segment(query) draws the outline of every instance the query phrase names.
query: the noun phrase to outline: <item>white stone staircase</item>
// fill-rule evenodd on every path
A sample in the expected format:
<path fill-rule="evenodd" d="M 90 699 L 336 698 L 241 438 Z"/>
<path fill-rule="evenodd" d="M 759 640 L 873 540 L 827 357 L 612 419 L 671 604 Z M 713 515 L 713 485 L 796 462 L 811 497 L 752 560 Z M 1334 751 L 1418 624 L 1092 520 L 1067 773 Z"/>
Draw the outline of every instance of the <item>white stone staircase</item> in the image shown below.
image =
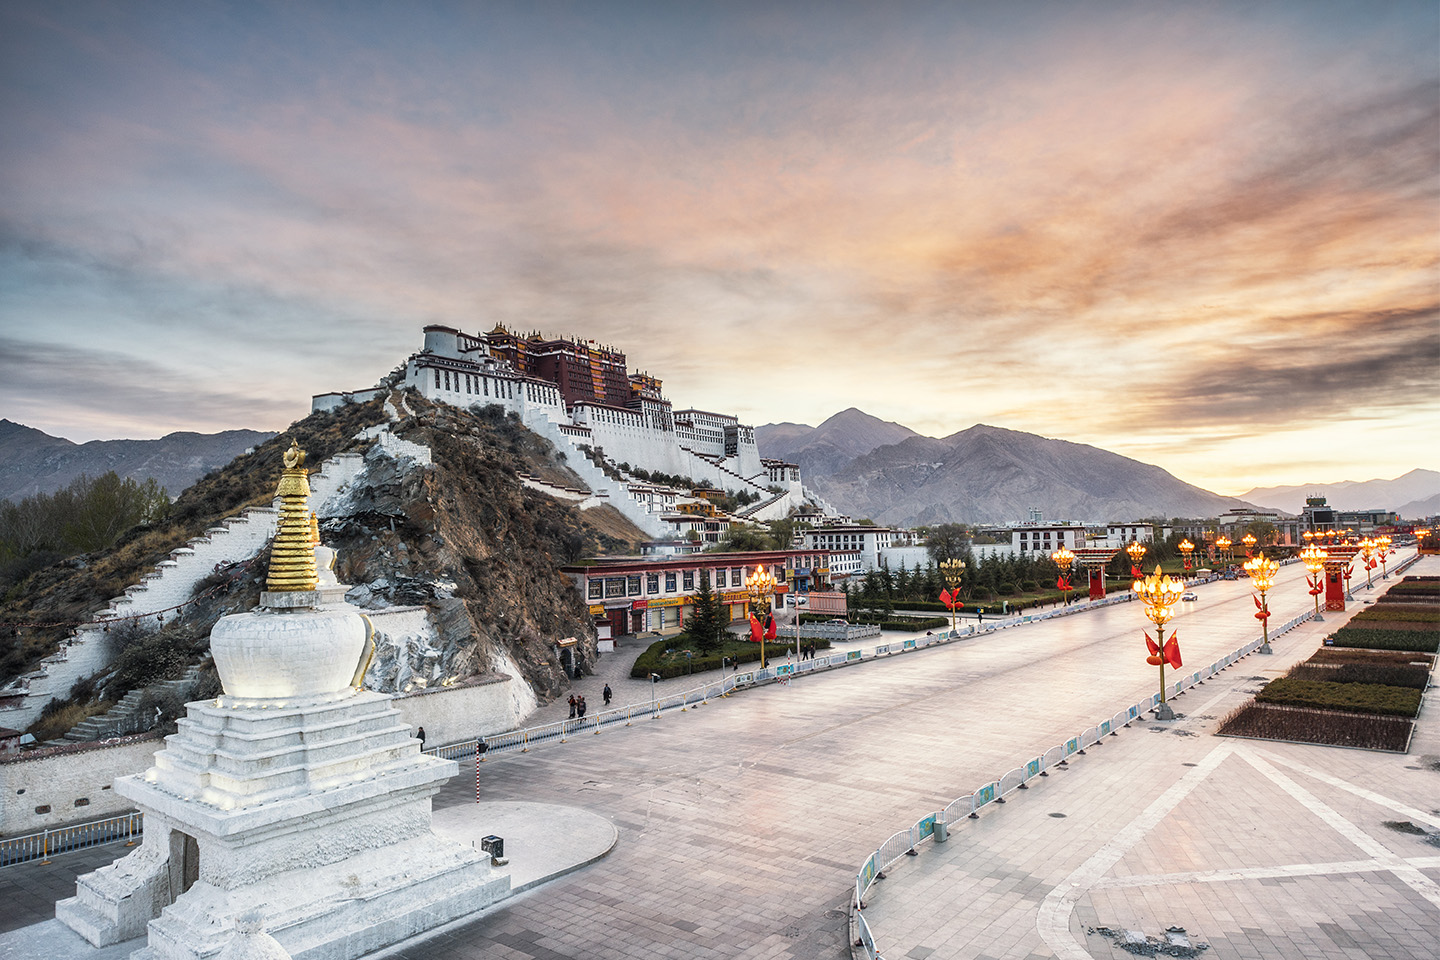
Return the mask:
<path fill-rule="evenodd" d="M 247 508 L 236 517 L 226 519 L 174 551 L 95 616 L 93 622 L 76 629 L 57 652 L 43 659 L 38 670 L 14 680 L 0 694 L 23 694 L 23 698 L 9 708 L 0 708 L 0 726 L 23 730 L 34 722 L 50 699 L 65 698 L 76 681 L 106 669 L 115 653 L 103 623 L 139 618 L 158 626 L 159 621 L 149 621 L 149 615 L 174 616 L 173 608 L 193 598 L 197 584 L 222 565 L 247 560 L 257 555 L 273 536 L 278 513 L 274 507 Z M 310 475 L 311 503 L 320 506 L 347 487 L 364 467 L 362 455 L 348 452 L 329 459 Z"/>

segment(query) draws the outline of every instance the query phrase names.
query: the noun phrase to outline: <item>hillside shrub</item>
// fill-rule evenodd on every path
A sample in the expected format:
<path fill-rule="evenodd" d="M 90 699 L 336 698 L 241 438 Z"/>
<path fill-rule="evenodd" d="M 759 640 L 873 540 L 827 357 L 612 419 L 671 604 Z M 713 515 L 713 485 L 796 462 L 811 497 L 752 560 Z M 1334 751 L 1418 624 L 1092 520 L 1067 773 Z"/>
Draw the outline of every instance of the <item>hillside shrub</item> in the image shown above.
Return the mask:
<path fill-rule="evenodd" d="M 1378 684 L 1329 682 L 1293 679 L 1283 677 L 1268 683 L 1256 697 L 1257 702 L 1283 705 L 1395 716 L 1414 717 L 1418 712 L 1421 698 L 1419 690 Z"/>
<path fill-rule="evenodd" d="M 1331 639 L 1334 646 L 1390 650 L 1409 650 L 1433 653 L 1440 649 L 1440 631 L 1365 629 L 1347 626 L 1337 631 Z"/>

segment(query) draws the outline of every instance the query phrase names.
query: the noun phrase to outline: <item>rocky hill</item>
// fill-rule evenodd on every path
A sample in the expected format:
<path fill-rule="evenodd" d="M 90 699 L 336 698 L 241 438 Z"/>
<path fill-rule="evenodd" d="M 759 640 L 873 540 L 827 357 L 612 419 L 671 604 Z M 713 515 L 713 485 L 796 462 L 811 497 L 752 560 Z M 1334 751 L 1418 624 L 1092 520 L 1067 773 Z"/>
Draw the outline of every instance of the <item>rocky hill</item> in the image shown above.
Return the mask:
<path fill-rule="evenodd" d="M 835 414 L 816 427 L 786 422 L 756 427 L 756 441 L 762 456 L 779 459 L 798 464 L 807 480 L 832 474 L 879 447 L 896 444 L 919 434 L 897 423 L 881 420 L 852 407 Z"/>
<path fill-rule="evenodd" d="M 226 464 L 247 449 L 265 442 L 276 434 L 247 430 L 234 430 L 213 434 L 175 432 L 157 440 L 125 440 L 95 441 L 79 444 L 0 418 L 0 500 L 17 501 L 38 493 L 49 494 L 65 487 L 82 474 L 95 478 L 109 471 L 140 483 L 152 478 L 174 498 L 203 475 Z"/>
<path fill-rule="evenodd" d="M 1091 446 L 985 425 L 978 425 L 941 439 L 913 436 L 897 444 L 878 447 L 832 475 L 810 479 L 816 491 L 845 512 L 895 526 L 951 522 L 1001 522 L 1025 518 L 1030 507 L 1041 509 L 1045 517 L 1103 521 L 1154 517 L 1207 517 L 1247 504 L 1185 483 L 1162 469 Z"/>
<path fill-rule="evenodd" d="M 610 506 L 584 511 L 521 484 L 521 473 L 559 485 L 584 487 L 550 444 L 495 408 L 475 413 L 428 403 L 413 393 L 312 415 L 189 487 L 163 525 L 131 531 L 111 550 L 66 561 L 36 573 L 0 604 L 0 621 L 48 624 L 0 638 L 0 653 L 12 677 L 56 649 L 69 633 L 64 624 L 84 620 L 189 539 L 249 506 L 269 505 L 281 467 L 280 456 L 293 438 L 308 451 L 310 465 L 347 451 L 363 455 L 363 467 L 326 511 L 321 540 L 338 551 L 337 576 L 352 588 L 347 597 L 370 610 L 399 605 L 424 605 L 439 637 L 425 649 L 391 653 L 417 659 L 400 672 L 424 682 L 502 671 L 523 677 L 543 703 L 569 684 L 552 652 L 554 640 L 571 635 L 581 639 L 581 662 L 595 662 L 595 634 L 586 605 L 560 566 L 596 552 L 633 550 L 644 536 Z M 145 681 L 167 679 L 204 654 L 204 640 L 217 617 L 255 604 L 265 568 L 264 555 L 257 562 L 217 573 L 202 585 L 205 600 L 144 628 L 148 636 L 125 642 L 150 644 L 163 671 L 139 671 Z M 429 465 L 390 454 L 373 438 L 387 424 L 389 436 L 429 451 Z M 124 694 L 111 683 L 114 673 L 76 691 L 98 702 Z"/>

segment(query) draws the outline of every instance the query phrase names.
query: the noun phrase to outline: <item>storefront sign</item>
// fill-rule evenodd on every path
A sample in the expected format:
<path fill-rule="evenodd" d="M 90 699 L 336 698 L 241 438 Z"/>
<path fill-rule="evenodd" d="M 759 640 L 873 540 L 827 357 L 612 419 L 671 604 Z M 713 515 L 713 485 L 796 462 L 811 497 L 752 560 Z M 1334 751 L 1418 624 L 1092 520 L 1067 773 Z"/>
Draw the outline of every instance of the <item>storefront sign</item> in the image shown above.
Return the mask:
<path fill-rule="evenodd" d="M 638 611 L 647 609 L 647 605 L 649 601 L 643 599 L 641 600 L 632 601 L 631 608 L 633 610 Z"/>
<path fill-rule="evenodd" d="M 749 593 L 743 592 L 733 592 L 725 593 L 721 595 L 722 602 L 730 604 L 741 603 L 747 603 L 749 600 Z"/>
<path fill-rule="evenodd" d="M 605 608 L 600 605 L 589 605 L 589 612 L 591 616 L 603 616 L 605 613 Z"/>
<path fill-rule="evenodd" d="M 679 597 L 669 598 L 654 599 L 647 601 L 639 601 L 639 603 L 648 603 L 648 608 L 652 609 L 656 608 L 680 606 L 686 603 L 686 598 Z"/>

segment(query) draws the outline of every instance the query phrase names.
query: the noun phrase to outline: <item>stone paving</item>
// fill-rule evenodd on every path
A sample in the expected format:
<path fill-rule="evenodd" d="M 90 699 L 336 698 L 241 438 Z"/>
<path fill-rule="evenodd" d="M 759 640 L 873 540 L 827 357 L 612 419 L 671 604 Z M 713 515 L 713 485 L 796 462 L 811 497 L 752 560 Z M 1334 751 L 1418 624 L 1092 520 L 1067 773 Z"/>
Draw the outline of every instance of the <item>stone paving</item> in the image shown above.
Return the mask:
<path fill-rule="evenodd" d="M 898 829 L 1151 692 L 1157 676 L 1144 659 L 1139 606 L 1123 604 L 767 687 L 518 755 L 497 756 L 482 765 L 482 800 L 552 802 L 605 816 L 619 833 L 609 856 L 389 955 L 410 958 L 844 958 L 850 956 L 846 918 L 856 869 L 875 847 Z M 1251 656 L 1174 704 L 1186 716 L 1175 724 L 1132 727 L 1015 802 L 993 809 L 897 868 L 867 908 L 886 958 L 1120 956 L 1124 951 L 1089 927 L 1159 933 L 1173 923 L 1212 945 L 1206 957 L 1433 957 L 1440 909 L 1420 892 L 1436 878 L 1417 837 L 1382 825 L 1435 816 L 1440 775 L 1419 759 L 1440 754 L 1440 742 L 1418 744 L 1409 757 L 1241 742 L 1200 735 L 1259 678 L 1277 677 L 1339 624 L 1333 617 L 1274 640 L 1275 657 Z M 1256 635 L 1247 585 L 1225 581 L 1204 586 L 1176 622 L 1187 663 L 1210 662 Z M 1310 604 L 1299 565 L 1284 568 L 1271 597 L 1277 623 L 1304 612 Z M 473 768 L 465 766 L 436 799 L 437 810 L 475 804 Z M 0 876 L 25 887 L 56 879 L 53 865 L 9 867 Z M 628 672 L 627 650 L 580 683 L 597 709 L 605 670 Z M 1293 763 L 1384 796 L 1392 807 L 1297 769 Z M 1217 869 L 1251 871 L 1232 880 L 1189 873 Z M 1354 872 L 1293 866 L 1359 863 Z M 1413 572 L 1440 573 L 1440 562 L 1428 559 Z"/>

